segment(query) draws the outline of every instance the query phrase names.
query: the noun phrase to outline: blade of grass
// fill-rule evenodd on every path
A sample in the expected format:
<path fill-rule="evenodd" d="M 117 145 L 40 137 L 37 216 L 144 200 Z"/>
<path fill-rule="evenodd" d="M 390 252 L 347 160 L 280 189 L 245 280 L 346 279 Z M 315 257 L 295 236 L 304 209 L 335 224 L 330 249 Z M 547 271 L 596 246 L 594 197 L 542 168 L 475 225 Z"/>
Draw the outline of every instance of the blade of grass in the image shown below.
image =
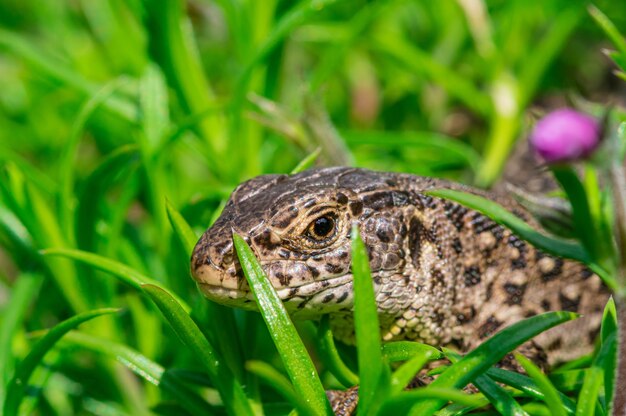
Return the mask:
<path fill-rule="evenodd" d="M 587 193 L 577 174 L 572 167 L 553 167 L 552 172 L 566 194 L 571 203 L 573 211 L 573 220 L 576 225 L 575 230 L 579 238 L 592 260 L 603 263 L 604 258 L 601 257 L 599 242 L 601 237 L 594 225 L 598 222 L 593 221 Z"/>
<path fill-rule="evenodd" d="M 97 229 L 97 224 L 99 212 L 99 207 L 116 177 L 128 177 L 137 166 L 138 154 L 136 145 L 132 144 L 118 147 L 103 158 L 96 168 L 87 176 L 79 193 L 75 222 L 76 226 L 75 230 L 78 247 L 84 250 L 95 250 L 98 236 Z"/>
<path fill-rule="evenodd" d="M 383 344 L 382 349 L 382 353 L 385 360 L 389 362 L 406 361 L 419 354 L 429 354 L 433 360 L 441 359 L 444 355 L 434 347 L 416 342 L 410 341 L 396 341 Z"/>
<path fill-rule="evenodd" d="M 296 391 L 317 414 L 333 414 L 312 361 L 289 316 L 275 290 L 265 275 L 261 266 L 247 243 L 238 234 L 233 234 L 233 240 L 241 266 L 272 338 Z"/>
<path fill-rule="evenodd" d="M 516 359 L 528 374 L 535 382 L 537 386 L 542 392 L 544 395 L 544 400 L 551 412 L 555 416 L 564 416 L 567 414 L 565 408 L 557 390 L 545 374 L 542 373 L 540 369 L 524 356 L 516 353 L 515 355 Z"/>
<path fill-rule="evenodd" d="M 507 391 L 485 375 L 481 375 L 476 377 L 473 383 L 485 396 L 496 410 L 501 414 L 507 416 L 528 416 L 528 413 L 522 409 L 522 408 Z"/>
<path fill-rule="evenodd" d="M 354 321 L 360 382 L 359 393 L 359 408 L 361 413 L 366 414 L 374 404 L 373 401 L 382 376 L 384 363 L 382 354 L 380 328 L 372 278 L 366 248 L 360 236 L 358 227 L 354 225 L 351 232 L 352 244 L 352 268 L 354 291 Z"/>
<path fill-rule="evenodd" d="M 500 205 L 481 196 L 476 195 L 456 190 L 448 189 L 436 189 L 427 191 L 427 194 L 438 197 L 455 201 L 467 207 L 478 211 L 487 216 L 496 222 L 509 228 L 519 236 L 533 245 L 549 253 L 563 257 L 574 259 L 583 262 L 589 262 L 590 259 L 587 253 L 577 244 L 560 239 L 544 235 L 539 232 Z"/>
<path fill-rule="evenodd" d="M 72 317 L 56 325 L 52 328 L 39 340 L 34 344 L 31 350 L 28 354 L 17 366 L 14 374 L 7 387 L 7 392 L 6 401 L 4 404 L 4 415 L 9 416 L 13 416 L 18 414 L 19 407 L 28 386 L 29 380 L 34 370 L 42 361 L 47 352 L 68 332 L 72 329 L 85 322 L 97 317 L 118 312 L 119 309 L 106 308 L 89 311 Z"/>
<path fill-rule="evenodd" d="M 229 414 L 234 415 L 252 415 L 253 413 L 248 400 L 241 385 L 234 376 L 230 370 L 216 353 L 213 347 L 204 336 L 196 324 L 176 299 L 165 290 L 157 286 L 145 283 L 141 285 L 143 289 L 154 302 L 174 331 L 182 341 L 203 364 L 218 391 Z"/>
<path fill-rule="evenodd" d="M 74 174 L 76 170 L 75 161 L 82 133 L 87 122 L 94 112 L 104 103 L 113 96 L 124 80 L 122 79 L 116 79 L 101 87 L 85 101 L 80 110 L 73 123 L 69 137 L 62 149 L 62 153 L 60 159 L 61 173 L 60 188 L 61 192 L 58 195 L 58 203 L 61 208 L 61 214 L 60 221 L 66 240 L 72 243 L 75 237 L 74 231 L 75 227 L 73 221 L 73 209 L 75 205 L 74 196 L 74 187 L 75 183 Z"/>
<path fill-rule="evenodd" d="M 614 362 L 617 349 L 617 332 L 612 332 L 603 342 L 601 348 L 594 360 L 592 366 L 587 370 L 582 387 L 580 391 L 576 412 L 576 416 L 581 416 L 594 415 L 596 407 L 599 401 L 599 394 L 602 388 L 604 381 L 604 373 L 607 367 L 612 367 L 607 362 Z"/>
<path fill-rule="evenodd" d="M 474 408 L 481 407 L 488 404 L 488 401 L 481 395 L 476 394 L 470 395 L 458 390 L 450 388 L 431 387 L 405 391 L 390 397 L 383 403 L 379 413 L 381 415 L 406 415 L 414 404 L 419 401 L 426 400 L 436 400 L 444 402 L 450 401 Z M 423 413 L 419 415 L 424 415 L 427 413 Z"/>
<path fill-rule="evenodd" d="M 208 321 L 219 322 L 220 327 L 219 330 L 220 336 L 216 337 L 215 341 L 221 353 L 239 380 L 243 380 L 243 366 L 240 359 L 243 355 L 240 341 L 237 332 L 237 325 L 233 310 L 213 302 L 207 301 L 206 308 L 206 314 L 210 317 Z M 198 238 L 184 218 L 174 207 L 169 200 L 166 200 L 166 208 L 168 217 L 175 234 L 189 257 L 190 258 Z"/>
<path fill-rule="evenodd" d="M 8 384 L 10 374 L 12 374 L 14 357 L 12 351 L 13 340 L 16 336 L 17 331 L 29 305 L 36 299 L 38 290 L 40 290 L 43 278 L 40 274 L 26 272 L 19 275 L 15 283 L 10 292 L 10 297 L 3 310 L 0 330 L 0 403 L 4 403 L 6 395 L 5 389 Z"/>
<path fill-rule="evenodd" d="M 452 387 L 461 388 L 478 376 L 486 371 L 506 354 L 533 337 L 546 330 L 557 325 L 576 318 L 577 314 L 566 312 L 550 312 L 537 315 L 514 324 L 500 331 L 470 352 L 458 362 L 450 367 L 437 378 L 429 387 Z M 438 410 L 445 402 L 439 400 L 426 400 L 413 407 L 411 415 L 429 415 Z"/>
<path fill-rule="evenodd" d="M 329 370 L 344 387 L 350 387 L 358 384 L 359 380 L 358 376 L 350 370 L 340 357 L 334 342 L 333 334 L 330 328 L 328 315 L 324 315 L 322 318 L 318 328 L 319 350 L 320 357 Z"/>
<path fill-rule="evenodd" d="M 295 174 L 303 171 L 313 166 L 315 162 L 319 156 L 322 150 L 321 146 L 317 148 L 298 163 L 290 173 L 291 174 Z"/>
<path fill-rule="evenodd" d="M 525 87 L 520 89 L 519 108 L 522 109 L 526 107 L 536 93 L 538 87 L 549 65 L 558 55 L 564 45 L 584 15 L 584 8 L 579 6 L 585 3 L 571 3 L 571 6 L 563 9 L 560 13 L 556 14 L 548 27 L 548 30 L 537 44 L 532 53 L 528 57 L 522 68 L 518 77 L 518 84 Z"/>
<path fill-rule="evenodd" d="M 25 61 L 31 66 L 46 75 L 58 80 L 84 94 L 94 94 L 98 91 L 99 86 L 85 79 L 78 73 L 68 68 L 57 60 L 44 53 L 44 50 L 32 44 L 32 42 L 21 36 L 6 30 L 0 29 L 0 45 L 6 48 Z M 104 103 L 107 109 L 126 120 L 133 122 L 138 119 L 138 115 L 137 108 L 128 100 L 116 96 L 115 99 L 108 100 Z"/>
<path fill-rule="evenodd" d="M 591 16 L 598 25 L 604 31 L 607 36 L 612 42 L 617 49 L 622 53 L 620 54 L 626 55 L 626 39 L 622 35 L 613 22 L 599 9 L 595 5 L 591 4 L 588 7 L 588 11 Z"/>
<path fill-rule="evenodd" d="M 170 376 L 169 371 L 164 369 L 161 365 L 151 360 L 144 355 L 122 344 L 76 331 L 70 331 L 59 344 L 64 345 L 74 345 L 115 359 L 139 376 L 152 384 L 159 386 L 175 397 L 180 405 L 192 414 L 212 414 L 216 411 L 195 392 L 180 382 L 176 377 Z"/>
<path fill-rule="evenodd" d="M 246 65 L 239 78 L 237 84 L 234 102 L 235 106 L 241 108 L 247 92 L 249 83 L 254 71 L 286 37 L 290 33 L 297 27 L 310 20 L 317 14 L 321 13 L 323 9 L 337 0 L 324 0 L 314 1 L 306 0 L 298 3 L 280 18 L 280 20 L 275 24 L 271 33 L 265 38 L 264 42 L 255 49 L 255 53 Z"/>
<path fill-rule="evenodd" d="M 171 225 L 186 254 L 190 257 L 198 239 L 197 235 L 193 231 L 187 222 L 171 203 L 169 200 L 166 200 L 166 208 L 168 217 Z"/>
<path fill-rule="evenodd" d="M 477 114 L 486 116 L 492 112 L 492 106 L 486 94 L 479 90 L 471 81 L 459 75 L 453 70 L 437 61 L 429 54 L 417 48 L 404 39 L 397 36 L 382 36 L 375 40 L 374 48 L 383 54 L 388 56 L 397 61 L 411 71 L 424 75 L 445 89 L 447 93 L 456 98 Z"/>
<path fill-rule="evenodd" d="M 34 238 L 36 247 L 64 247 L 68 244 L 58 221 L 57 214 L 49 202 L 39 190 L 27 183 L 24 186 L 25 205 L 21 208 L 30 213 L 31 220 L 27 227 L 29 232 Z M 89 309 L 87 298 L 82 292 L 80 282 L 77 277 L 75 268 L 72 263 L 62 259 L 44 259 L 52 272 L 54 278 L 62 292 L 75 312 L 82 312 Z"/>
<path fill-rule="evenodd" d="M 582 386 L 585 377 L 588 369 L 573 369 L 571 370 L 567 370 L 555 372 L 549 375 L 549 379 L 558 390 L 564 392 L 570 392 L 579 391 Z M 561 397 L 564 401 L 563 397 Z M 573 411 L 575 411 L 575 407 Z"/>
<path fill-rule="evenodd" d="M 427 350 L 416 354 L 413 357 L 404 363 L 393 372 L 390 379 L 390 385 L 389 394 L 397 393 L 404 389 L 418 373 L 423 368 L 425 364 L 434 359 L 435 355 L 432 351 Z"/>
<path fill-rule="evenodd" d="M 489 377 L 496 381 L 510 386 L 521 391 L 529 396 L 539 400 L 545 400 L 545 395 L 531 378 L 518 373 L 497 368 L 491 368 L 486 373 Z M 557 393 L 564 406 L 565 411 L 570 415 L 575 413 L 576 405 L 570 398 L 559 392 Z M 552 383 L 559 387 L 555 380 L 550 379 Z"/>
<path fill-rule="evenodd" d="M 184 2 L 177 0 L 159 4 L 147 3 L 147 17 L 151 24 L 151 38 L 158 49 L 160 62 L 165 69 L 169 82 L 173 85 L 185 108 L 192 114 L 197 114 L 216 105 L 213 90 L 202 69 L 202 65 L 195 41 L 191 33 L 192 27 L 187 15 L 183 13 Z M 224 159 L 219 157 L 224 149 L 225 126 L 221 114 L 210 113 L 197 121 L 197 131 L 211 151 L 202 154 L 210 158 L 208 166 L 218 175 L 224 173 Z"/>
<path fill-rule="evenodd" d="M 41 251 L 42 254 L 52 256 L 59 256 L 69 258 L 89 265 L 97 269 L 111 274 L 115 277 L 138 290 L 143 291 L 143 285 L 148 284 L 161 288 L 162 284 L 136 271 L 136 270 L 121 263 L 104 257 L 99 255 L 78 250 L 59 248 L 50 248 Z M 185 302 L 173 293 L 172 295 L 185 311 L 190 311 L 191 309 Z"/>
<path fill-rule="evenodd" d="M 345 139 L 347 144 L 352 146 L 359 145 L 373 145 L 386 148 L 391 147 L 396 147 L 422 149 L 432 149 L 438 153 L 442 159 L 460 159 L 473 169 L 477 168 L 480 162 L 480 157 L 472 147 L 456 139 L 441 134 L 430 132 L 426 132 L 384 131 L 342 131 L 341 134 Z"/>
<path fill-rule="evenodd" d="M 612 407 L 615 390 L 617 367 L 617 350 L 609 351 L 603 368 L 604 372 L 604 386 L 605 400 L 607 404 L 607 414 L 612 414 Z M 611 336 L 615 339 L 619 339 L 619 330 L 618 328 L 616 304 L 612 296 L 607 303 L 604 310 L 601 327 L 601 346 L 611 342 Z M 617 345 L 614 346 L 617 349 Z"/>
<path fill-rule="evenodd" d="M 149 155 L 153 155 L 155 150 L 160 148 L 166 134 L 170 128 L 168 99 L 167 88 L 164 77 L 158 66 L 154 64 L 148 64 L 140 80 L 139 100 L 142 117 L 141 122 L 145 147 L 144 151 Z"/>
<path fill-rule="evenodd" d="M 529 416 L 522 408 L 517 401 L 516 402 L 509 392 L 495 382 L 485 374 L 481 374 L 473 380 L 473 384 L 478 388 L 480 392 L 484 394 L 495 409 L 501 414 L 506 416 L 510 415 L 519 416 Z M 458 362 L 461 359 L 461 355 L 447 348 L 442 348 L 447 357 L 453 364 Z"/>
<path fill-rule="evenodd" d="M 267 363 L 259 361 L 248 361 L 246 364 L 246 369 L 259 377 L 272 387 L 291 403 L 298 412 L 299 415 L 315 416 L 317 413 L 298 395 L 288 379 Z"/>

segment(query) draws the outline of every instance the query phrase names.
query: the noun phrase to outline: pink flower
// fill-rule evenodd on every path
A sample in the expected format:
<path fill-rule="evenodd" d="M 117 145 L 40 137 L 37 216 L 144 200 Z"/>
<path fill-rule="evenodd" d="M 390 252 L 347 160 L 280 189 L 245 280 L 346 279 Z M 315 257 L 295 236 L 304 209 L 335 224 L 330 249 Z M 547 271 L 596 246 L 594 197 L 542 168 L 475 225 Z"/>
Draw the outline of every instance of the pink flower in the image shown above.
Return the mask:
<path fill-rule="evenodd" d="M 538 122 L 530 136 L 530 143 L 535 152 L 548 163 L 554 163 L 572 161 L 587 157 L 595 150 L 600 141 L 601 127 L 597 120 L 590 116 L 571 109 L 559 109 L 547 115 Z"/>

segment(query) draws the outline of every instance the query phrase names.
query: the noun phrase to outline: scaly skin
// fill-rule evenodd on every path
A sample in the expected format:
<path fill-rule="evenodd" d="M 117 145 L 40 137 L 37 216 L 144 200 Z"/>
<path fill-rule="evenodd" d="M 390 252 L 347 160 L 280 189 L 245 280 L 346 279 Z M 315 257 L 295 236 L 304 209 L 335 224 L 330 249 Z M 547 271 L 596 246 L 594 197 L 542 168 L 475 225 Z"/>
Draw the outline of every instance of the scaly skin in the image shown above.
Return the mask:
<path fill-rule="evenodd" d="M 489 197 L 538 228 L 522 207 L 510 198 L 489 194 L 446 181 L 403 174 L 378 172 L 352 168 L 326 168 L 309 170 L 295 175 L 264 175 L 243 183 L 234 191 L 221 216 L 199 241 L 192 256 L 192 275 L 207 298 L 226 305 L 255 310 L 254 302 L 233 250 L 232 231 L 246 237 L 273 285 L 294 318 L 314 319 L 328 313 L 335 337 L 347 343 L 354 343 L 350 231 L 352 223 L 357 222 L 369 253 L 383 340 L 414 340 L 437 346 L 451 346 L 462 352 L 471 349 L 498 330 L 526 317 L 551 310 L 566 310 L 581 313 L 583 317 L 542 334 L 522 350 L 536 361 L 552 364 L 590 352 L 608 295 L 599 278 L 578 263 L 553 257 L 541 252 L 481 214 L 453 202 L 428 196 L 425 191 L 437 189 L 457 189 Z"/>

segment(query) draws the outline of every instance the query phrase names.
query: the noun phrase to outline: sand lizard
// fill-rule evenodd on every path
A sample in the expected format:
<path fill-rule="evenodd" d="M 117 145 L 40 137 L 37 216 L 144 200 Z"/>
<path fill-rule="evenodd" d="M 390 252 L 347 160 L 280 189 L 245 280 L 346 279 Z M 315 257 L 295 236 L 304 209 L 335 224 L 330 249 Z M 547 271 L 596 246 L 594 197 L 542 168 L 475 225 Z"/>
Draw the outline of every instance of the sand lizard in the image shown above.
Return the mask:
<path fill-rule="evenodd" d="M 550 365 L 591 351 L 608 293 L 597 276 L 578 263 L 551 256 L 538 250 L 486 216 L 451 201 L 428 196 L 425 191 L 444 188 L 461 190 L 489 197 L 535 226 L 539 227 L 527 212 L 510 197 L 487 193 L 447 181 L 405 174 L 378 172 L 363 169 L 338 167 L 309 170 L 295 175 L 263 175 L 241 184 L 233 193 L 218 220 L 200 239 L 192 256 L 192 275 L 207 298 L 226 305 L 255 310 L 255 304 L 233 250 L 232 231 L 237 232 L 248 240 L 270 280 L 294 318 L 314 319 L 328 313 L 335 337 L 350 344 L 354 341 L 350 238 L 351 223 L 357 222 L 369 254 L 383 340 L 414 340 L 434 345 L 450 345 L 461 351 L 471 349 L 498 330 L 521 319 L 549 310 L 566 310 L 582 313 L 583 317 L 541 334 L 524 351 L 536 361 L 546 360 Z"/>

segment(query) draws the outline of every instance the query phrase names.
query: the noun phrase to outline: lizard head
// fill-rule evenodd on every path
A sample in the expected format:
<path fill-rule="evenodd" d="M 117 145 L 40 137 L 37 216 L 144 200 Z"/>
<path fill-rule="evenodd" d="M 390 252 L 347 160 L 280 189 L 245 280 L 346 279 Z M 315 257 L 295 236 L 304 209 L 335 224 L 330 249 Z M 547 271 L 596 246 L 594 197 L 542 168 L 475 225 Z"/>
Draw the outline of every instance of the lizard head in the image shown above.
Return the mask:
<path fill-rule="evenodd" d="M 325 168 L 309 170 L 295 175 L 264 175 L 245 182 L 236 188 L 215 224 L 204 233 L 194 249 L 191 265 L 192 274 L 200 289 L 206 297 L 219 303 L 247 309 L 255 309 L 255 304 L 233 247 L 232 234 L 237 233 L 246 240 L 256 255 L 270 281 L 292 314 L 307 318 L 343 309 L 350 310 L 353 303 L 351 265 L 351 225 L 357 223 L 367 247 L 374 280 L 400 273 L 404 263 L 402 242 L 407 233 L 403 221 L 388 209 L 409 204 L 405 193 L 393 190 L 395 185 L 392 175 L 352 168 Z"/>

